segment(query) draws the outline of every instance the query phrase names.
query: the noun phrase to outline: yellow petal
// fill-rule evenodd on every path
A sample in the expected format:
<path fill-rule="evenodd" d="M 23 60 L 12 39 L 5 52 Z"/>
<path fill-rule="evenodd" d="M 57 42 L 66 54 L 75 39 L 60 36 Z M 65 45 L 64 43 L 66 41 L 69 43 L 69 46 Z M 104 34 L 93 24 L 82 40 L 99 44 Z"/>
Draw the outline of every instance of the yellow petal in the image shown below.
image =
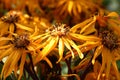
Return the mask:
<path fill-rule="evenodd" d="M 11 54 L 7 59 L 4 65 L 3 66 L 1 74 L 2 77 L 3 75 L 4 79 L 8 76 L 5 75 L 5 72 L 7 72 L 10 66 L 12 61 L 13 61 L 14 52 L 15 51 L 11 52 Z"/>
<path fill-rule="evenodd" d="M 80 48 L 82 52 L 85 52 L 90 50 L 94 48 L 95 48 L 95 47 L 100 45 L 100 42 L 92 42 L 88 41 L 83 44 L 78 47 Z"/>
<path fill-rule="evenodd" d="M 79 13 L 83 12 L 82 11 L 82 10 L 81 6 L 79 2 L 76 2 L 76 5 Z"/>
<path fill-rule="evenodd" d="M 88 24 L 85 26 L 84 25 L 80 32 L 81 35 L 86 29 L 89 30 L 87 28 L 92 26 L 95 25 L 96 17 L 94 15 L 93 21 L 92 21 Z"/>
<path fill-rule="evenodd" d="M 60 3 L 57 4 L 58 7 L 62 5 L 66 2 L 66 0 L 62 0 L 58 2 Z"/>
<path fill-rule="evenodd" d="M 18 66 L 18 65 L 17 63 L 14 67 L 14 72 L 15 76 L 17 76 Z"/>
<path fill-rule="evenodd" d="M 10 47 L 12 45 L 10 44 L 11 45 L 0 46 L 0 49 L 5 49 Z"/>
<path fill-rule="evenodd" d="M 11 54 L 11 52 L 13 48 L 11 46 L 10 48 L 1 53 L 0 54 L 0 62 L 1 60 L 1 59 Z"/>
<path fill-rule="evenodd" d="M 0 41 L 9 40 L 14 40 L 12 38 L 0 37 Z"/>
<path fill-rule="evenodd" d="M 90 50 L 94 48 L 95 48 L 95 47 L 100 45 L 100 42 L 88 42 L 90 41 L 86 42 L 83 44 L 78 46 L 81 51 L 81 52 L 85 52 Z M 70 52 L 67 52 L 67 54 L 64 58 L 64 60 L 70 57 L 71 57 L 71 56 Z M 73 53 L 76 54 L 76 53 L 77 52 Z"/>
<path fill-rule="evenodd" d="M 50 36 L 48 35 L 44 35 L 46 36 L 43 36 L 39 38 L 36 40 L 35 39 L 35 43 L 40 43 L 45 40 Z"/>
<path fill-rule="evenodd" d="M 34 33 L 29 37 L 32 37 L 37 35 L 39 30 L 37 26 L 35 26 L 35 30 Z"/>
<path fill-rule="evenodd" d="M 116 61 L 112 61 L 113 69 L 114 67 L 115 74 L 117 78 L 117 80 L 120 80 L 120 78 L 119 74 L 120 74 L 117 66 Z"/>
<path fill-rule="evenodd" d="M 86 36 L 78 34 L 71 33 L 69 34 L 71 38 L 76 40 L 81 41 L 81 40 L 84 41 L 99 41 L 101 39 L 95 36 Z"/>
<path fill-rule="evenodd" d="M 74 2 L 70 0 L 68 3 L 68 11 L 70 15 L 72 14 L 72 10 L 74 3 L 73 5 Z"/>
<path fill-rule="evenodd" d="M 64 41 L 65 46 L 69 49 L 71 53 L 73 58 L 74 58 L 74 53 L 71 48 L 70 45 L 67 40 L 63 37 L 62 38 L 63 42 Z"/>
<path fill-rule="evenodd" d="M 72 40 L 65 38 L 70 44 L 78 53 L 78 54 L 81 59 L 85 56 L 83 54 L 78 47 Z"/>
<path fill-rule="evenodd" d="M 93 64 L 95 63 L 95 59 L 100 55 L 102 51 L 103 45 L 101 45 L 97 47 L 94 54 L 92 61 L 92 65 Z"/>
<path fill-rule="evenodd" d="M 70 32 L 74 32 L 73 33 L 77 31 L 79 28 L 83 28 L 84 26 L 94 20 L 92 19 L 94 18 L 89 18 L 91 19 L 88 19 L 78 24 L 77 24 L 70 29 Z"/>
<path fill-rule="evenodd" d="M 28 47 L 27 45 L 27 49 L 30 51 L 35 51 L 35 48 L 34 47 L 29 45 Z"/>
<path fill-rule="evenodd" d="M 112 12 L 107 15 L 109 17 L 115 17 L 119 18 L 119 16 L 116 12 Z"/>
<path fill-rule="evenodd" d="M 36 49 L 39 49 L 44 48 L 48 43 L 49 45 L 49 43 L 52 39 L 52 37 L 49 37 L 45 42 L 41 43 L 38 45 L 37 45 Z M 38 41 L 37 40 L 37 42 L 38 42 Z"/>
<path fill-rule="evenodd" d="M 9 30 L 12 34 L 15 30 L 15 28 L 14 24 L 10 24 L 9 29 Z"/>
<path fill-rule="evenodd" d="M 53 66 L 50 60 L 46 57 L 44 57 L 43 60 L 44 60 L 48 63 L 51 68 L 53 68 Z"/>
<path fill-rule="evenodd" d="M 5 71 L 5 75 L 6 77 L 10 75 L 11 74 L 13 70 L 15 65 L 16 65 L 19 60 L 21 56 L 21 53 L 18 53 L 17 50 L 14 54 L 14 56 L 11 56 L 14 58 L 9 67 L 7 71 Z"/>
<path fill-rule="evenodd" d="M 110 28 L 114 30 L 115 31 L 117 31 L 117 34 L 120 34 L 120 24 L 114 23 L 113 20 L 108 20 L 108 21 L 110 24 Z"/>
<path fill-rule="evenodd" d="M 62 9 L 59 14 L 62 15 L 66 10 L 68 6 L 68 3 L 66 3 L 63 7 L 62 5 Z"/>
<path fill-rule="evenodd" d="M 52 37 L 52 40 L 48 43 L 49 44 L 45 46 L 41 52 L 40 52 L 35 61 L 35 64 L 40 61 L 50 53 L 56 46 L 58 41 L 58 37 L 54 37 L 56 38 Z"/>
<path fill-rule="evenodd" d="M 20 67 L 20 74 L 18 78 L 18 80 L 20 80 L 23 74 L 23 71 L 26 58 L 26 53 L 23 53 L 21 58 Z"/>
<path fill-rule="evenodd" d="M 81 70 L 82 68 L 83 70 L 86 69 L 87 63 L 88 65 L 91 59 L 90 55 L 89 57 L 86 57 L 82 60 L 81 60 L 79 64 L 73 68 L 72 69 L 72 70 L 76 70 L 77 72 Z"/>
<path fill-rule="evenodd" d="M 72 10 L 75 17 L 79 17 L 79 15 L 77 11 L 77 6 L 75 5 L 73 5 L 73 9 Z"/>
<path fill-rule="evenodd" d="M 48 36 L 48 33 L 44 33 L 46 34 L 42 34 L 35 36 L 30 36 L 30 39 L 35 40 L 36 40 L 44 36 Z"/>
<path fill-rule="evenodd" d="M 15 25 L 18 26 L 16 27 L 24 30 L 31 31 L 32 33 L 33 29 L 25 26 L 18 23 L 15 23 Z"/>
<path fill-rule="evenodd" d="M 57 62 L 57 63 L 60 62 L 63 56 L 64 48 L 64 43 L 62 39 L 60 37 L 58 46 L 59 50 L 59 56 L 60 56 Z"/>
<path fill-rule="evenodd" d="M 102 65 L 100 71 L 98 75 L 97 80 L 99 80 L 105 68 L 106 62 L 106 58 L 105 54 L 107 54 L 107 52 L 105 48 L 103 48 L 102 53 Z"/>
<path fill-rule="evenodd" d="M 112 58 L 109 58 L 112 56 L 107 56 L 108 58 L 106 64 L 106 74 L 105 72 L 106 75 L 107 80 L 109 77 L 111 66 Z M 109 52 L 108 54 L 110 54 Z"/>

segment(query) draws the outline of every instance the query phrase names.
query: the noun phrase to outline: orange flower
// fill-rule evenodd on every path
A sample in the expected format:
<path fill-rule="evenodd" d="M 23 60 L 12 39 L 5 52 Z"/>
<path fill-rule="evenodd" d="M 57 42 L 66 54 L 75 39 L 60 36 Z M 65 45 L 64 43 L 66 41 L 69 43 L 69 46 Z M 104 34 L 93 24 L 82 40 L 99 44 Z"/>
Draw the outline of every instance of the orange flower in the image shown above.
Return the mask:
<path fill-rule="evenodd" d="M 76 17 L 81 17 L 79 16 L 81 12 L 82 14 L 82 12 L 86 14 L 87 12 L 88 14 L 90 9 L 92 13 L 92 10 L 93 12 L 96 7 L 96 5 L 90 0 L 85 1 L 87 0 L 59 0 L 57 6 L 56 10 L 57 9 L 56 11 L 58 11 L 60 15 L 67 14 L 67 13 L 71 15 L 74 15 Z"/>
<path fill-rule="evenodd" d="M 1 77 L 2 75 L 5 80 L 12 72 L 13 70 L 15 74 L 16 74 L 19 69 L 20 71 L 20 72 L 18 80 L 20 80 L 23 73 L 23 71 L 26 60 L 28 60 L 28 58 L 26 56 L 29 54 L 31 54 L 33 58 L 34 61 L 34 59 L 37 55 L 36 50 L 37 44 L 33 42 L 36 40 L 37 31 L 36 31 L 32 34 L 33 33 L 26 32 L 22 31 L 24 32 L 20 32 L 19 34 L 15 33 L 11 33 L 9 34 L 13 36 L 7 37 L 0 37 L 0 43 L 3 43 L 1 42 L 6 41 L 6 43 L 1 45 L 0 46 L 0 62 L 3 58 L 7 57 L 7 59 L 4 64 L 2 70 L 1 75 Z M 52 66 L 52 64 L 47 57 L 45 57 L 41 60 L 44 60 L 48 63 L 51 68 Z"/>
<path fill-rule="evenodd" d="M 83 52 L 94 49 L 95 47 L 95 51 L 92 61 L 93 65 L 95 63 L 95 59 L 100 55 L 102 56 L 102 65 L 98 75 L 97 80 L 99 80 L 103 72 L 104 73 L 105 71 L 106 79 L 108 79 L 110 71 L 111 66 L 113 66 L 114 71 L 115 69 L 115 74 L 118 80 L 120 79 L 119 74 L 119 72 L 117 66 L 116 61 L 120 59 L 120 53 L 119 55 L 120 46 L 119 48 L 120 40 L 120 27 L 119 29 L 120 22 L 118 14 L 114 12 L 109 13 L 107 16 L 103 13 L 105 12 L 101 12 L 96 16 L 95 16 L 92 18 L 88 19 L 77 25 L 71 29 L 72 32 L 77 33 L 88 36 L 93 35 L 99 38 L 98 41 L 94 42 L 96 38 L 94 40 L 94 38 L 90 41 L 86 41 L 86 42 L 79 46 L 80 50 Z M 68 55 L 66 58 L 67 58 L 70 56 Z"/>
<path fill-rule="evenodd" d="M 93 72 L 90 72 L 86 75 L 85 80 L 97 80 L 97 77 L 101 68 L 101 65 L 97 60 L 94 64 L 93 68 Z M 114 71 L 113 66 L 111 66 L 110 70 L 110 74 L 109 72 L 110 76 L 109 74 L 108 80 L 117 80 L 116 76 L 115 75 L 115 69 Z M 103 72 L 101 75 L 100 80 L 105 80 L 106 78 L 106 74 Z"/>
<path fill-rule="evenodd" d="M 119 45 L 120 43 L 119 39 L 120 37 L 120 31 L 119 27 L 120 23 L 118 14 L 114 12 L 109 13 L 106 17 L 102 11 L 98 16 L 94 16 L 94 18 L 93 19 L 89 19 L 84 22 L 83 23 L 83 24 L 87 24 L 83 27 L 81 27 L 81 29 L 79 33 L 86 35 L 92 35 L 94 34 L 90 34 L 94 32 L 96 33 L 94 35 L 101 39 L 97 41 L 98 44 L 92 44 L 91 46 L 92 48 L 92 45 L 96 46 L 96 47 L 93 59 L 92 60 L 93 65 L 95 63 L 95 59 L 100 55 L 102 56 L 102 65 L 100 71 L 98 75 L 97 80 L 99 80 L 103 72 L 105 72 L 106 78 L 110 77 L 109 76 L 111 66 L 113 66 L 114 71 L 115 69 L 115 73 L 116 75 L 118 80 L 120 79 L 119 74 L 118 68 L 117 67 L 116 60 L 120 59 L 119 51 L 120 49 Z M 85 44 L 87 45 L 83 47 L 84 44 L 80 47 L 83 48 L 85 47 L 86 49 L 90 46 L 87 47 L 88 44 Z M 79 28 L 77 25 L 77 29 L 75 29 L 76 32 L 78 28 Z M 82 25 L 82 22 L 81 24 L 78 25 L 80 26 Z M 87 29 L 91 29 L 90 31 Z M 91 40 L 91 41 L 95 41 L 93 40 L 95 39 Z M 88 22 L 88 24 L 85 23 Z"/>
<path fill-rule="evenodd" d="M 21 24 L 21 22 L 22 24 L 21 19 L 25 17 L 22 16 L 22 13 L 18 11 L 19 12 L 15 11 L 11 11 L 9 12 L 5 15 L 6 16 L 1 17 L 0 22 L 0 34 L 1 36 L 7 34 L 16 32 L 20 30 L 24 30 L 25 31 L 26 30 L 30 32 L 34 32 L 32 31 L 34 30 Z"/>
<path fill-rule="evenodd" d="M 48 29 L 45 31 L 47 32 L 38 36 L 39 37 L 37 41 L 36 39 L 36 43 L 37 43 L 41 44 L 36 48 L 41 49 L 41 51 L 39 51 L 39 54 L 36 59 L 35 63 L 39 62 L 40 61 L 46 56 L 53 50 L 56 48 L 58 49 L 59 55 L 60 56 L 58 62 L 63 58 L 64 51 L 65 47 L 71 52 L 73 59 L 74 57 L 74 53 L 72 49 L 73 48 L 76 50 L 80 58 L 83 58 L 83 55 L 78 46 L 75 42 L 76 41 L 83 41 L 84 43 L 85 39 L 87 41 L 93 40 L 92 39 L 96 37 L 92 36 L 88 36 L 88 37 L 78 34 L 74 33 L 72 33 L 70 27 L 65 24 L 57 23 L 59 24 L 56 24 L 52 26 Z M 99 39 L 97 37 L 95 41 Z"/>

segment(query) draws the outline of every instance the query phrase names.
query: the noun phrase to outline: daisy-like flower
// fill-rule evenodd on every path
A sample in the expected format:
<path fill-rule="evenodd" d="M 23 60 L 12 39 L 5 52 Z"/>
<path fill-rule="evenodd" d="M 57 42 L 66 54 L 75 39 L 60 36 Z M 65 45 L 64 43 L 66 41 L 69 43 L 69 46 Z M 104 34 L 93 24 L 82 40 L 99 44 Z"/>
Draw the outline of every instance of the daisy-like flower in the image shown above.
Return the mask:
<path fill-rule="evenodd" d="M 36 30 L 33 34 L 26 32 L 28 33 L 22 32 L 20 33 L 22 34 L 12 33 L 10 34 L 13 36 L 9 37 L 0 37 L 0 42 L 7 41 L 7 43 L 3 45 L 0 46 L 0 62 L 3 58 L 7 57 L 7 59 L 4 64 L 2 70 L 1 75 L 1 77 L 2 75 L 5 80 L 12 72 L 13 70 L 16 75 L 17 73 L 17 71 L 20 70 L 20 74 L 19 75 L 18 80 L 20 80 L 21 77 L 23 73 L 24 65 L 27 59 L 28 61 L 28 58 L 26 56 L 29 54 L 31 54 L 33 58 L 36 57 L 36 48 L 37 46 L 36 45 L 38 44 L 34 43 L 34 42 L 36 38 L 35 36 L 36 34 Z M 51 68 L 52 66 L 52 64 L 47 57 L 44 57 L 43 60 L 45 60 L 50 66 Z"/>
<path fill-rule="evenodd" d="M 56 48 L 58 48 L 59 56 L 60 56 L 58 62 L 62 59 L 64 51 L 66 50 L 64 50 L 65 46 L 71 53 L 73 58 L 74 58 L 74 53 L 72 49 L 73 47 L 77 52 L 78 54 L 81 59 L 83 58 L 83 54 L 82 53 L 78 47 L 78 45 L 74 42 L 76 41 L 93 40 L 91 39 L 95 37 L 93 36 L 91 36 L 87 37 L 79 34 L 73 33 L 71 32 L 70 27 L 65 24 L 57 23 L 56 24 L 52 26 L 48 29 L 45 31 L 47 32 L 38 36 L 40 38 L 35 42 L 40 44 L 37 48 L 42 50 L 40 51 L 39 54 L 36 59 L 35 62 L 36 63 L 40 61 L 46 56 L 53 50 Z M 96 40 L 98 39 L 97 37 Z"/>
<path fill-rule="evenodd" d="M 85 1 L 87 0 L 59 0 L 57 5 L 57 9 L 60 15 L 67 14 L 67 13 L 71 15 L 73 15 L 77 17 L 79 17 L 80 13 L 84 12 L 85 13 L 89 13 L 89 10 L 93 11 L 96 7 L 96 5 L 90 0 Z"/>
<path fill-rule="evenodd" d="M 97 77 L 101 68 L 101 64 L 99 63 L 100 62 L 96 60 L 93 67 L 93 71 L 88 73 L 85 78 L 85 80 L 97 80 Z M 109 77 L 108 80 L 118 80 L 116 77 L 115 73 L 115 69 L 114 71 L 113 66 L 111 66 L 110 71 Z M 102 73 L 100 79 L 101 80 L 106 80 L 106 76 L 105 73 Z M 119 75 L 120 75 L 120 74 L 119 73 Z"/>
<path fill-rule="evenodd" d="M 89 43 L 89 45 L 86 43 L 80 47 L 83 48 L 89 49 L 89 47 L 96 46 L 95 52 L 92 60 L 93 65 L 95 63 L 95 59 L 100 55 L 102 56 L 102 65 L 98 75 L 97 80 L 99 80 L 103 72 L 105 73 L 106 79 L 108 79 L 110 71 L 111 66 L 113 66 L 114 71 L 115 69 L 115 75 L 116 73 L 117 80 L 120 80 L 119 73 L 117 66 L 116 61 L 120 59 L 120 52 L 119 54 L 120 46 L 119 48 L 120 40 L 119 42 L 120 38 L 120 28 L 119 30 L 120 24 L 119 15 L 117 13 L 113 12 L 109 13 L 107 16 L 102 12 L 100 12 L 100 14 L 96 16 L 95 15 L 93 20 L 94 21 L 92 21 L 87 24 L 82 28 L 81 29 L 80 33 L 86 34 L 84 35 L 88 35 L 89 32 L 89 36 L 93 34 L 90 34 L 91 33 L 95 31 L 96 34 L 94 34 L 95 35 L 99 38 L 101 39 L 97 41 L 97 44 L 94 44 L 96 43 L 90 45 Z M 90 20 L 92 19 L 88 19 L 87 21 L 86 19 L 86 22 Z M 88 29 L 92 29 L 91 30 L 87 32 Z M 84 21 L 83 23 L 85 23 Z"/>
<path fill-rule="evenodd" d="M 120 38 L 119 31 L 120 31 L 119 26 L 120 23 L 115 19 L 119 17 L 117 17 L 111 14 L 114 14 L 112 13 L 108 15 L 109 16 L 104 17 L 101 19 L 100 19 L 101 21 L 98 20 L 98 25 L 96 25 L 96 26 L 98 33 L 98 37 L 100 37 L 101 38 L 100 45 L 96 48 L 93 59 L 92 58 L 92 63 L 94 64 L 96 57 L 100 55 L 101 53 L 102 57 L 102 65 L 97 79 L 99 80 L 100 77 L 103 72 L 105 71 L 106 77 L 106 79 L 108 79 L 110 71 L 111 65 L 112 65 L 118 80 L 120 79 L 119 74 L 119 73 L 116 62 L 119 58 L 120 60 L 120 56 L 119 52 L 120 48 L 119 49 L 120 40 L 119 42 Z M 102 23 L 103 20 L 103 25 Z M 106 67 L 106 72 L 105 70 Z M 99 19 L 99 16 L 98 17 Z"/>
<path fill-rule="evenodd" d="M 22 13 L 18 11 L 11 11 L 9 12 L 5 15 L 6 16 L 1 17 L 0 22 L 0 35 L 4 35 L 4 34 L 17 32 L 17 30 L 22 30 L 20 29 L 25 30 L 32 32 L 34 30 L 21 24 L 21 22 L 22 24 L 21 19 L 25 17 L 22 16 Z"/>

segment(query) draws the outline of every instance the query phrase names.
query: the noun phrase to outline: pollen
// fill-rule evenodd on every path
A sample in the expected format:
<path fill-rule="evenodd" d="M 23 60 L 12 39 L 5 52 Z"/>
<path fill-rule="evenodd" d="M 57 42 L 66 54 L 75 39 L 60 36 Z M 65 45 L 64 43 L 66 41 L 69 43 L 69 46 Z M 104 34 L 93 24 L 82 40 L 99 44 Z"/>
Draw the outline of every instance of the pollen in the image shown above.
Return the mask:
<path fill-rule="evenodd" d="M 28 35 L 24 34 L 25 35 L 19 35 L 21 36 L 14 37 L 13 43 L 16 48 L 26 48 L 27 44 L 28 46 L 29 44 L 30 43 L 28 39 Z"/>
<path fill-rule="evenodd" d="M 56 24 L 52 26 L 53 27 L 49 29 L 46 31 L 51 32 L 49 33 L 53 36 L 60 36 L 58 37 L 64 36 L 68 33 L 70 29 L 69 26 L 65 25 L 67 24 L 56 23 Z"/>

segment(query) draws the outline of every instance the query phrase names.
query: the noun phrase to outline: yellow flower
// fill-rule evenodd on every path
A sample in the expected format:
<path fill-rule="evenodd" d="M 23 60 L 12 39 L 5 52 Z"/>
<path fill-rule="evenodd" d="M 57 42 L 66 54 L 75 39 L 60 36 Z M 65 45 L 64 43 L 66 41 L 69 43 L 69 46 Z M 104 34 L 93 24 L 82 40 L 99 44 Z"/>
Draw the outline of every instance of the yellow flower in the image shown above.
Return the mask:
<path fill-rule="evenodd" d="M 80 17 L 79 15 L 81 14 L 79 13 L 83 13 L 82 12 L 86 14 L 87 12 L 88 14 L 90 9 L 92 13 L 92 11 L 96 8 L 96 5 L 90 0 L 59 0 L 57 6 L 57 8 L 56 8 L 60 15 L 67 14 L 67 13 L 71 15 L 73 15 L 77 17 Z"/>
<path fill-rule="evenodd" d="M 94 63 L 93 70 L 93 71 L 88 73 L 85 78 L 85 80 L 97 80 L 97 77 L 101 68 L 101 64 L 97 61 Z M 111 65 L 110 71 L 109 75 L 110 74 L 108 78 L 108 80 L 119 80 L 116 78 L 115 71 Z M 101 75 L 100 80 L 106 80 L 106 74 L 103 72 Z M 120 75 L 120 74 L 119 73 L 119 75 Z"/>
<path fill-rule="evenodd" d="M 106 15 L 104 15 L 104 12 L 100 12 L 97 16 L 94 16 L 94 18 L 89 19 L 84 22 L 79 24 L 80 28 L 79 33 L 86 35 L 94 35 L 99 38 L 100 38 L 97 42 L 97 44 L 94 43 L 90 45 L 90 44 L 88 45 L 87 43 L 82 45 L 80 48 L 83 49 L 81 48 L 85 49 L 83 48 L 90 49 L 87 47 L 94 47 L 96 46 L 95 52 L 92 60 L 93 65 L 95 63 L 95 59 L 100 55 L 102 56 L 102 65 L 100 71 L 98 75 L 97 80 L 99 80 L 103 72 L 105 72 L 106 78 L 107 79 L 108 79 L 110 71 L 111 66 L 113 66 L 114 71 L 115 69 L 115 73 L 116 75 L 118 80 L 120 80 L 119 73 L 116 63 L 116 60 L 120 59 L 120 53 L 119 55 L 120 46 L 119 48 L 120 40 L 119 42 L 120 38 L 120 30 L 119 28 L 120 22 L 118 14 L 114 12 L 109 13 L 106 17 Z M 77 26 L 76 25 L 77 29 L 74 29 L 73 28 L 73 32 L 75 30 L 75 33 L 79 27 Z M 94 32 L 95 32 L 95 34 L 90 34 Z M 82 27 L 81 25 L 86 25 Z M 91 40 L 91 41 L 95 41 L 93 40 L 95 39 Z M 88 22 L 88 24 L 85 23 Z M 87 30 L 90 29 L 92 30 Z"/>
<path fill-rule="evenodd" d="M 39 62 L 40 61 L 46 56 L 53 50 L 56 48 L 58 48 L 59 56 L 60 56 L 58 62 L 62 59 L 64 52 L 65 47 L 69 50 L 72 55 L 73 59 L 74 57 L 74 53 L 72 49 L 72 48 L 76 50 L 78 54 L 81 59 L 83 58 L 83 55 L 75 41 L 83 41 L 84 43 L 85 39 L 87 41 L 93 40 L 92 39 L 96 37 L 92 36 L 87 36 L 89 37 L 81 35 L 80 34 L 72 33 L 69 27 L 70 26 L 68 26 L 65 24 L 58 23 L 52 26 L 48 29 L 45 31 L 47 32 L 38 36 L 38 40 L 35 40 L 37 41 L 35 42 L 40 44 L 37 48 L 42 50 L 40 51 L 39 54 L 36 59 L 35 63 Z M 95 41 L 99 39 L 97 37 Z"/>
<path fill-rule="evenodd" d="M 102 59 L 102 64 L 101 69 L 98 76 L 97 80 L 99 80 L 100 77 L 103 72 L 104 71 L 105 71 L 106 77 L 107 78 L 108 78 L 110 70 L 111 65 L 112 65 L 116 73 L 117 79 L 119 80 L 120 78 L 118 74 L 119 74 L 118 69 L 116 64 L 116 60 L 119 59 L 120 59 L 119 50 L 120 50 L 119 45 L 119 39 L 118 35 L 116 35 L 113 33 L 114 32 L 108 29 L 106 31 L 104 27 L 102 32 L 99 32 L 99 37 L 101 38 L 100 45 L 96 48 L 93 59 L 92 60 L 93 65 L 97 56 L 98 57 L 101 53 Z"/>
<path fill-rule="evenodd" d="M 28 33 L 23 32 L 25 33 L 22 32 L 21 34 L 13 33 L 10 34 L 13 36 L 7 37 L 0 37 L 0 42 L 7 41 L 7 43 L 2 45 L 0 45 L 0 62 L 3 58 L 7 57 L 7 59 L 4 64 L 2 69 L 1 76 L 3 76 L 5 80 L 12 72 L 13 70 L 15 73 L 16 74 L 19 69 L 20 71 L 20 72 L 18 80 L 20 80 L 21 76 L 22 76 L 24 67 L 26 60 L 28 60 L 28 58 L 26 56 L 29 54 L 31 54 L 33 58 L 33 61 L 35 56 L 36 58 L 36 48 L 37 46 L 36 45 L 38 44 L 34 43 L 34 42 L 36 38 L 35 39 L 36 35 L 35 37 L 36 33 L 36 30 L 33 34 L 26 32 Z M 45 60 L 50 66 L 51 68 L 52 66 L 52 64 L 47 57 L 44 57 L 43 60 Z"/>
<path fill-rule="evenodd" d="M 21 24 L 22 22 L 19 21 L 23 18 L 23 17 L 21 12 L 17 11 L 11 11 L 9 12 L 5 15 L 6 16 L 1 17 L 0 22 L 0 35 L 2 35 L 2 36 L 6 34 L 11 33 L 17 32 L 17 30 L 22 30 L 20 29 L 25 30 L 32 32 L 33 32 L 33 29 L 32 29 Z"/>

